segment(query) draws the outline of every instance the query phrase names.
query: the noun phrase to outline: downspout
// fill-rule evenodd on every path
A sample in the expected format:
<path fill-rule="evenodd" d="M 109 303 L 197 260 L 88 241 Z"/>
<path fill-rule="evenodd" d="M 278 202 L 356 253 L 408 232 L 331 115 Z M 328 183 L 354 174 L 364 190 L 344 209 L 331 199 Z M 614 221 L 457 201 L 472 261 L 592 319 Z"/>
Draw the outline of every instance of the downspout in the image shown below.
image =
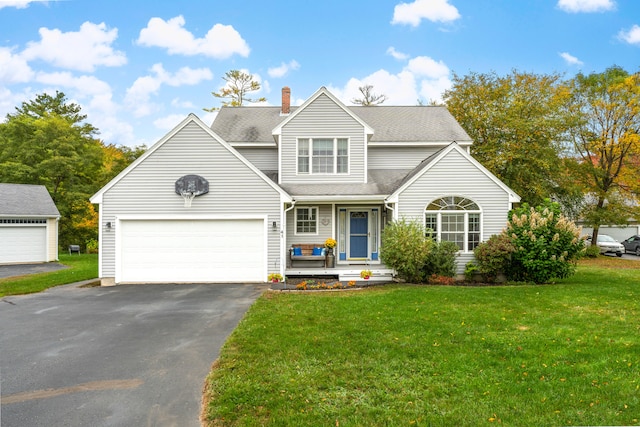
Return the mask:
<path fill-rule="evenodd" d="M 384 203 L 385 209 L 391 210 L 392 212 L 392 219 L 396 220 L 395 219 L 395 209 L 390 206 L 388 201 L 385 198 Z"/>

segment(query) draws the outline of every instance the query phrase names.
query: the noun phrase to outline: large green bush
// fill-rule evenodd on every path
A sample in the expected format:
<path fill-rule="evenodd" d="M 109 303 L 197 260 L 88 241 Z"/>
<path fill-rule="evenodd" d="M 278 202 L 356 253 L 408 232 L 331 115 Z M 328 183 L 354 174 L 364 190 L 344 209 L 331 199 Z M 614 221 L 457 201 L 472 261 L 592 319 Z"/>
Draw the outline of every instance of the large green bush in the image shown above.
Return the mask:
<path fill-rule="evenodd" d="M 459 248 L 455 243 L 447 241 L 442 241 L 440 242 L 434 242 L 431 252 L 428 255 L 423 268 L 423 272 L 424 278 L 428 278 L 433 275 L 449 277 L 455 277 L 457 268 L 456 258 Z"/>
<path fill-rule="evenodd" d="M 584 242 L 580 236 L 580 229 L 571 221 L 562 215 L 559 204 L 546 201 L 543 205 L 533 208 L 525 203 L 522 207 L 512 210 L 506 229 L 499 235 L 480 245 L 475 252 L 482 273 L 491 274 L 498 272 L 502 269 L 508 280 L 541 283 L 546 283 L 556 278 L 565 278 L 575 271 L 575 261 L 584 251 Z"/>
<path fill-rule="evenodd" d="M 516 249 L 509 236 L 504 233 L 491 236 L 490 239 L 482 243 L 475 248 L 474 253 L 479 271 L 487 281 L 493 282 L 500 273 L 505 273 L 509 268 L 511 262 L 512 256 Z"/>
<path fill-rule="evenodd" d="M 433 245 L 433 242 L 431 238 L 426 237 L 424 226 L 416 221 L 409 221 L 403 218 L 387 225 L 382 234 L 382 243 L 380 252 L 380 256 L 383 262 L 389 267 L 395 269 L 400 277 L 410 282 L 419 283 L 423 281 L 423 267 L 430 252 Z"/>

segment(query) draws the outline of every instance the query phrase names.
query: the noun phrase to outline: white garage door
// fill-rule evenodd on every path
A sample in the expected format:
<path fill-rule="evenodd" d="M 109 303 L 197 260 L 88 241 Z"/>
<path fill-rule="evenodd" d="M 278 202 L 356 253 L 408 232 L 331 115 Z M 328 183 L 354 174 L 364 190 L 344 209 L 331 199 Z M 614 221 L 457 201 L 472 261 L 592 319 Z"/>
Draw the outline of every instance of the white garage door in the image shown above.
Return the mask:
<path fill-rule="evenodd" d="M 15 263 L 38 262 L 43 262 L 47 261 L 46 230 L 46 226 L 0 226 L 0 263 Z"/>
<path fill-rule="evenodd" d="M 122 220 L 120 224 L 119 243 L 118 248 L 119 252 L 116 281 L 121 283 L 132 282 L 162 283 L 231 282 L 263 282 L 266 262 L 264 220 L 251 220 Z"/>

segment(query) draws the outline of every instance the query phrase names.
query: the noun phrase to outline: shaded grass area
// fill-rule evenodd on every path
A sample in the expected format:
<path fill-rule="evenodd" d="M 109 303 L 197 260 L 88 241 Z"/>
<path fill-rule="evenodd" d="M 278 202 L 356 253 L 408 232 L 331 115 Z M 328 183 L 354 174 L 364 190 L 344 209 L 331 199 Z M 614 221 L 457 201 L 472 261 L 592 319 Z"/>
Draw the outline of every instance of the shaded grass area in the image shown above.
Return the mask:
<path fill-rule="evenodd" d="M 581 263 L 576 275 L 555 285 L 483 287 L 389 286 L 356 291 L 301 293 L 267 293 L 258 300 L 224 346 L 219 360 L 209 377 L 204 409 L 209 425 L 251 426 L 266 425 L 290 426 L 451 425 L 503 424 L 508 425 L 634 425 L 640 424 L 640 262 L 600 259 Z"/>
<path fill-rule="evenodd" d="M 3 278 L 0 279 L 0 297 L 11 295 L 25 294 L 38 292 L 54 286 L 97 278 L 98 276 L 98 254 L 85 254 L 77 255 L 59 254 L 60 263 L 70 267 L 68 268 L 50 272 L 15 277 Z"/>

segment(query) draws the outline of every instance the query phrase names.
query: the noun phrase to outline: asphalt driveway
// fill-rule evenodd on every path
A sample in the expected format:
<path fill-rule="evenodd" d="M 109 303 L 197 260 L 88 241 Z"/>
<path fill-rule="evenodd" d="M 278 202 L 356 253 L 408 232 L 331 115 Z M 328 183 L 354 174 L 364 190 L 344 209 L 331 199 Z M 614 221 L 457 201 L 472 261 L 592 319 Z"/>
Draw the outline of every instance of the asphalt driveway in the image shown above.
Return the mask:
<path fill-rule="evenodd" d="M 5 297 L 0 300 L 0 370 L 1 394 L 0 423 L 3 427 L 24 426 L 198 426 L 204 380 L 223 343 L 250 306 L 264 289 L 264 285 L 238 284 L 216 285 L 129 285 L 105 288 L 56 287 L 39 294 Z"/>

